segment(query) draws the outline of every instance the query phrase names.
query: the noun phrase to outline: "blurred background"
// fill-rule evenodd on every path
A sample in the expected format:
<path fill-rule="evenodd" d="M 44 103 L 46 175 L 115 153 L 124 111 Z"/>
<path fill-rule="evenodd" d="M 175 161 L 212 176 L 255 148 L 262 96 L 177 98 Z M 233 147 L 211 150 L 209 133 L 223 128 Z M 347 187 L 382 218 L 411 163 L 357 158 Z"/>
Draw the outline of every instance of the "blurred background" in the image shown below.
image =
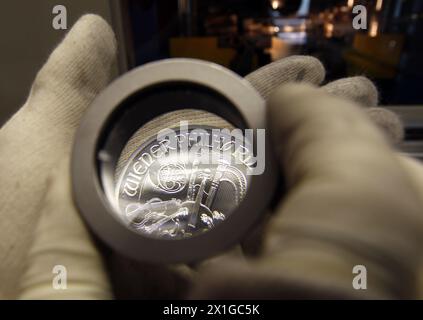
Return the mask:
<path fill-rule="evenodd" d="M 53 18 L 52 9 L 57 4 L 65 5 L 68 12 L 68 25 L 72 25 L 81 14 L 89 12 L 98 13 L 111 23 L 116 31 L 120 47 L 119 63 L 115 73 L 121 73 L 148 62 L 171 57 L 189 57 L 212 61 L 225 66 L 243 76 L 266 64 L 293 54 L 313 55 L 321 60 L 327 69 L 327 81 L 348 76 L 365 75 L 376 83 L 380 91 L 382 105 L 398 113 L 406 124 L 406 141 L 402 147 L 405 151 L 423 157 L 423 52 L 423 0 L 157 0 L 64 0 L 59 3 L 49 0 L 16 0 L 2 2 L 0 13 L 0 124 L 7 120 L 25 100 L 36 72 L 42 65 L 50 52 L 63 36 L 66 31 L 53 29 L 51 23 Z M 364 5 L 367 9 L 366 30 L 354 30 L 352 22 L 355 16 L 352 10 L 355 5 Z"/>
<path fill-rule="evenodd" d="M 354 0 L 223 0 L 151 0 L 147 1 L 130 0 L 125 2 L 127 29 L 128 59 L 130 67 L 159 59 L 170 57 L 190 57 L 213 61 L 226 66 L 241 75 L 245 75 L 268 63 L 293 54 L 308 54 L 319 58 L 327 68 L 329 80 L 356 74 L 365 74 L 376 82 L 381 91 L 383 104 L 423 104 L 423 75 L 423 62 L 419 58 L 423 53 L 423 0 L 372 0 L 366 1 Z M 352 8 L 358 4 L 366 5 L 368 15 L 367 30 L 354 30 L 352 24 L 353 17 Z"/>

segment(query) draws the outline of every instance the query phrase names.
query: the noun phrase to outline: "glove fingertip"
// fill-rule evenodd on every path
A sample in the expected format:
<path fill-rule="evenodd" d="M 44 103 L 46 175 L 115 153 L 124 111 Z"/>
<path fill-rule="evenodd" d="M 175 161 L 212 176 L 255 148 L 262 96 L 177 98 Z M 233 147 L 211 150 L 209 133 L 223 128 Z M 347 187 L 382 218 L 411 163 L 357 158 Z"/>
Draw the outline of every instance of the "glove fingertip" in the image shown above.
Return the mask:
<path fill-rule="evenodd" d="M 398 115 L 391 111 L 384 108 L 378 108 L 368 108 L 367 112 L 373 122 L 384 132 L 387 137 L 389 141 L 395 145 L 401 143 L 404 139 L 405 133 L 404 126 L 401 120 Z"/>
<path fill-rule="evenodd" d="M 379 98 L 379 94 L 377 89 L 373 82 L 367 78 L 363 76 L 356 76 L 342 79 L 334 81 L 322 87 L 322 90 L 333 95 L 343 98 L 346 98 L 359 104 L 365 107 L 373 107 L 377 105 Z"/>
<path fill-rule="evenodd" d="M 70 88 L 77 88 L 86 92 L 90 92 L 96 94 L 110 81 L 111 69 L 116 60 L 117 50 L 117 42 L 113 31 L 107 22 L 100 16 L 93 14 L 86 14 L 80 18 L 53 52 L 46 63 L 38 74 L 33 87 L 33 91 L 39 89 L 48 89 L 48 93 L 57 92 L 59 89 L 63 91 Z"/>
<path fill-rule="evenodd" d="M 309 56 L 290 56 L 267 65 L 246 76 L 246 80 L 250 82 L 262 96 L 263 98 L 267 99 L 273 92 L 275 90 L 283 84 L 291 82 L 303 82 L 317 85 L 321 83 L 325 76 L 325 70 L 321 62 L 316 58 Z"/>

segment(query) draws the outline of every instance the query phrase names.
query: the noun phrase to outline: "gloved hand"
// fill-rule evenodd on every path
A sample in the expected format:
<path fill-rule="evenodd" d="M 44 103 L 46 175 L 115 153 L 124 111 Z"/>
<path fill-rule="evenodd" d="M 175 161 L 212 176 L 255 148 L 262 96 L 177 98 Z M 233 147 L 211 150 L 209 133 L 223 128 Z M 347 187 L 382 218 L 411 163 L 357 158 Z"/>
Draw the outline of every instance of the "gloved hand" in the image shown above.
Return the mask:
<path fill-rule="evenodd" d="M 18 283 L 28 264 L 27 256 L 31 246 L 30 267 L 25 277 L 23 297 L 53 297 L 56 293 L 59 298 L 75 297 L 86 298 L 105 298 L 111 296 L 108 281 L 100 257 L 77 214 L 71 199 L 68 171 L 68 161 L 74 133 L 82 114 L 96 96 L 110 82 L 112 66 L 116 58 L 116 43 L 114 35 L 107 23 L 97 16 L 88 15 L 81 18 L 54 52 L 38 74 L 32 87 L 30 95 L 26 103 L 0 131 L 0 216 L 2 229 L 0 235 L 0 298 L 16 298 L 18 294 Z M 68 267 L 69 277 L 72 281 L 71 288 L 60 293 L 51 289 L 54 266 L 61 264 Z"/>
<path fill-rule="evenodd" d="M 413 160 L 398 155 L 394 152 L 380 132 L 354 103 L 331 96 L 310 85 L 285 85 L 275 92 L 269 102 L 269 119 L 274 146 L 278 152 L 280 164 L 287 181 L 288 192 L 269 222 L 263 251 L 256 258 L 245 260 L 226 258 L 205 265 L 197 278 L 190 298 L 200 299 L 320 298 L 417 298 L 423 231 L 423 219 L 422 166 Z M 364 266 L 367 271 L 367 290 L 354 290 L 353 283 L 355 266 Z"/>
<path fill-rule="evenodd" d="M 35 80 L 29 99 L 24 106 L 0 131 L 0 175 L 2 179 L 0 198 L 2 205 L 0 213 L 5 228 L 1 236 L 0 253 L 0 273 L 1 293 L 3 297 L 12 298 L 17 295 L 17 283 L 21 275 L 21 298 L 108 298 L 113 296 L 103 262 L 78 215 L 71 198 L 69 168 L 69 153 L 74 131 L 83 112 L 97 94 L 110 81 L 110 69 L 115 57 L 116 46 L 113 33 L 104 21 L 95 16 L 90 15 L 82 18 L 52 55 Z M 283 83 L 293 81 L 318 84 L 324 79 L 324 69 L 317 60 L 309 57 L 292 57 L 270 65 L 246 77 L 265 97 Z M 377 92 L 368 80 L 359 77 L 339 81 L 326 86 L 323 90 L 355 100 L 367 105 L 375 105 L 377 101 Z M 170 283 L 172 288 L 164 290 L 171 295 L 187 289 L 180 286 L 186 282 L 174 278 L 190 279 L 193 271 L 186 267 L 173 269 L 146 266 L 146 278 L 162 279 L 162 283 Z M 67 266 L 68 290 L 57 291 L 52 288 L 53 268 L 56 264 Z M 340 111 L 328 117 L 334 121 L 344 119 Z M 287 105 L 286 111 L 295 113 L 297 103 L 293 100 L 292 105 Z M 202 292 L 200 284 L 193 294 L 198 296 Z M 160 294 L 161 287 L 156 285 L 152 291 Z M 411 167 L 420 169 L 419 165 L 413 162 Z M 315 111 L 322 107 L 316 102 Z M 287 122 L 280 122 L 281 130 Z M 303 152 L 297 144 L 299 154 Z"/>

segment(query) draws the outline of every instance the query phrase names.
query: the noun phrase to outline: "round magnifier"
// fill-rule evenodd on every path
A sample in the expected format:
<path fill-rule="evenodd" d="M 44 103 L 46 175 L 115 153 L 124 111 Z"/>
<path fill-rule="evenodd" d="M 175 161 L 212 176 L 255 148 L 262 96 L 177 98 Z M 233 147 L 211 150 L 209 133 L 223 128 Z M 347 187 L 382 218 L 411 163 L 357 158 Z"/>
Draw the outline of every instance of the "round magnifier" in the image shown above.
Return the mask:
<path fill-rule="evenodd" d="M 73 151 L 72 168 L 74 198 L 82 216 L 94 234 L 115 250 L 136 260 L 157 263 L 195 262 L 217 254 L 240 242 L 259 220 L 268 206 L 276 187 L 278 175 L 266 132 L 265 102 L 249 83 L 227 69 L 211 63 L 189 59 L 169 59 L 143 66 L 128 73 L 114 82 L 98 96 L 85 115 L 77 132 Z"/>

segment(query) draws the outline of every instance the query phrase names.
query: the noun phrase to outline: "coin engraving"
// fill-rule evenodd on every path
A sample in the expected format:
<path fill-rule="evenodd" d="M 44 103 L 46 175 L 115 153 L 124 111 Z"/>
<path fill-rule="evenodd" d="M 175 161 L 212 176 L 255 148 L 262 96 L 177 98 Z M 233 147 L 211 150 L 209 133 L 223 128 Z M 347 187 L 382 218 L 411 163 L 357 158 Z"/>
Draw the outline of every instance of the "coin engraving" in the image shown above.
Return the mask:
<path fill-rule="evenodd" d="M 166 141 L 158 141 L 154 138 L 140 147 L 132 156 L 122 173 L 116 188 L 116 196 L 117 206 L 121 214 L 122 221 L 134 230 L 147 236 L 169 239 L 182 239 L 206 232 L 225 220 L 242 200 L 246 194 L 249 181 L 249 177 L 246 173 L 248 168 L 248 162 L 242 160 L 251 152 L 248 147 L 242 146 L 242 149 L 230 149 L 230 137 L 215 137 L 212 129 L 207 128 L 208 139 L 218 139 L 221 143 L 221 149 L 229 150 L 231 159 L 215 155 L 218 162 L 205 164 L 200 161 L 200 156 L 175 155 Z M 186 133 L 179 132 L 178 142 L 190 141 Z M 209 154 L 218 152 L 211 147 L 212 143 L 208 143 L 203 146 Z M 235 161 L 240 155 L 244 158 Z"/>

